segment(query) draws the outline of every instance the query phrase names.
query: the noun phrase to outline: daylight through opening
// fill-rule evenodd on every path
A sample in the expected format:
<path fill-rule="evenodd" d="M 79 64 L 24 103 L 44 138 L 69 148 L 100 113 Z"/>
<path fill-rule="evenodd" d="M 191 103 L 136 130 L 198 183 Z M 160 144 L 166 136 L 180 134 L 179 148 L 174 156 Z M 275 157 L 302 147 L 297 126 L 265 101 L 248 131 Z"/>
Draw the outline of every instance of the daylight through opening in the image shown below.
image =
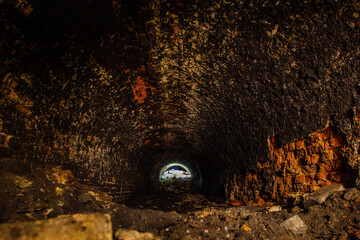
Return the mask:
<path fill-rule="evenodd" d="M 158 189 L 167 191 L 180 190 L 191 190 L 195 188 L 198 183 L 194 183 L 194 181 L 198 182 L 199 174 L 188 164 L 182 161 L 169 161 L 165 163 L 159 168 L 157 176 L 157 185 Z"/>

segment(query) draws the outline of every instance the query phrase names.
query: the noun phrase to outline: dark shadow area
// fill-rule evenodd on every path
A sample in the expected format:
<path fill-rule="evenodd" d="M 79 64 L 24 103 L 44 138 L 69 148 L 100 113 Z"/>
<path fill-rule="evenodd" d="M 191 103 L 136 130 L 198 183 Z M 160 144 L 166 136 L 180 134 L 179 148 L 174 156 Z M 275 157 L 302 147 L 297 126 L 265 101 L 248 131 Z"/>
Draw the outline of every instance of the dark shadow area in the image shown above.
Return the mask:
<path fill-rule="evenodd" d="M 170 191 L 163 191 L 155 192 L 150 194 L 137 197 L 130 200 L 125 203 L 130 208 L 159 210 L 168 212 L 171 211 L 175 211 L 178 213 L 185 213 L 193 211 L 201 210 L 205 208 L 212 207 L 218 207 L 222 206 L 222 204 L 211 201 L 205 197 L 201 194 L 195 191 L 188 191 L 176 189 Z"/>

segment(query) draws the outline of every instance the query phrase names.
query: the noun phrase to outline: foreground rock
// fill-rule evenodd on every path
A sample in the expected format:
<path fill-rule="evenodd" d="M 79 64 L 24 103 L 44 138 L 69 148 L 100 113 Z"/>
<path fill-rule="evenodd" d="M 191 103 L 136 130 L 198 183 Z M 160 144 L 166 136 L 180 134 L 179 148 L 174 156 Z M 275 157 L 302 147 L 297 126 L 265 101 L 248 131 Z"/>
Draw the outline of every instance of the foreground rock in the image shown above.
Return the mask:
<path fill-rule="evenodd" d="M 102 214 L 97 213 L 93 214 L 86 214 L 64 215 L 48 220 L 40 220 L 32 222 L 28 222 L 8 223 L 0 225 L 0 240 L 20 239 L 23 240 L 46 240 L 50 239 L 65 240 L 112 240 L 112 228 L 111 219 L 109 214 Z"/>
<path fill-rule="evenodd" d="M 345 190 L 344 186 L 339 184 L 334 184 L 336 185 L 331 185 L 325 186 L 314 192 L 310 194 L 305 195 L 304 197 L 303 204 L 305 208 L 309 208 L 311 206 L 324 203 L 329 196 L 334 193 Z"/>
<path fill-rule="evenodd" d="M 298 215 L 294 215 L 282 223 L 281 222 L 281 226 L 288 230 L 289 230 L 295 234 L 305 234 L 307 231 L 307 226 Z"/>
<path fill-rule="evenodd" d="M 154 237 L 155 236 L 151 233 L 147 233 L 149 232 L 144 233 L 134 230 L 123 229 L 119 229 L 115 234 L 115 239 L 120 240 L 160 240 L 160 238 Z"/>

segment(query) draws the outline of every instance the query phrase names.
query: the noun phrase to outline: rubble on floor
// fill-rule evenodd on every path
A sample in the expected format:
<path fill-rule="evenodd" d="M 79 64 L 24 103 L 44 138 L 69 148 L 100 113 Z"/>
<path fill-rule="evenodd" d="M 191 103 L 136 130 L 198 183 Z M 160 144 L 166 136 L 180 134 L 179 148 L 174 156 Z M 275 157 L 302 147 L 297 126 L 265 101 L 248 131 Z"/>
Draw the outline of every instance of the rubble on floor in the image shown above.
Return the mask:
<path fill-rule="evenodd" d="M 7 223 L 0 225 L 0 240 L 16 239 L 29 240 L 43 239 L 72 240 L 80 240 L 84 239 L 89 240 L 112 240 L 112 232 L 111 219 L 109 214 L 102 214 L 97 213 L 93 214 L 83 214 L 63 215 L 46 220 L 39 220 L 32 222 L 27 222 Z"/>
<path fill-rule="evenodd" d="M 111 197 L 93 188 L 78 182 L 69 170 L 65 170 L 58 166 L 39 167 L 35 171 L 26 173 L 19 173 L 7 171 L 0 171 L 0 202 L 0 239 L 16 239 L 20 236 L 24 239 L 29 239 L 36 234 L 36 239 L 45 239 L 46 234 L 56 234 L 66 239 L 87 239 L 86 234 L 104 236 L 95 239 L 242 239 L 360 239 L 360 191 L 355 188 L 345 189 L 340 185 L 333 185 L 322 188 L 311 194 L 305 195 L 288 205 L 231 207 L 225 203 L 218 203 L 210 201 L 201 194 L 181 191 L 173 192 L 156 192 L 150 195 L 134 198 L 127 205 L 119 203 L 112 202 Z M 59 226 L 55 232 L 51 226 Z M 96 233 L 97 229 L 102 230 Z M 76 238 L 71 235 L 76 234 Z"/>

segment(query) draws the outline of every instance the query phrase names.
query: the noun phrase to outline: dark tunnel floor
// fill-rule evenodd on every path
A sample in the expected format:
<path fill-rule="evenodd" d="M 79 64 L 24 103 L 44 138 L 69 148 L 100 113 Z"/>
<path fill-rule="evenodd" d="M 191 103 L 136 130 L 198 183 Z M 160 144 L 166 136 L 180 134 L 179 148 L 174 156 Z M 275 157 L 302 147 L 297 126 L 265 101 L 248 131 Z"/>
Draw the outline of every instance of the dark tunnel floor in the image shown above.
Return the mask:
<path fill-rule="evenodd" d="M 38 167 L 36 171 L 19 173 L 18 171 L 0 170 L 0 224 L 0 239 L 15 239 L 6 235 L 12 231 L 23 231 L 25 221 L 43 220 L 47 222 L 64 214 L 74 218 L 78 213 L 88 217 L 93 213 L 97 213 L 95 221 L 102 216 L 107 216 L 111 219 L 110 236 L 114 235 L 116 239 L 360 239 L 360 191 L 354 188 L 350 189 L 341 189 L 329 195 L 324 203 L 310 202 L 304 198 L 293 204 L 285 206 L 253 206 L 231 207 L 223 203 L 212 202 L 200 194 L 195 192 L 178 191 L 170 192 L 158 192 L 144 196 L 140 196 L 129 201 L 127 205 L 113 202 L 109 196 L 93 187 L 87 186 L 78 182 L 70 171 L 64 170 L 58 166 Z M 152 236 L 146 238 L 133 231 L 146 232 Z M 132 235 L 138 235 L 137 238 L 121 237 L 124 233 Z M 95 237 L 90 239 L 104 239 Z"/>
<path fill-rule="evenodd" d="M 178 213 L 187 213 L 192 211 L 196 211 L 211 207 L 221 207 L 228 206 L 225 204 L 217 203 L 209 200 L 201 194 L 194 191 L 176 190 L 171 191 L 163 191 L 145 195 L 134 198 L 127 202 L 126 201 L 126 205 L 132 208 L 147 209 L 159 210 L 164 211 L 174 211 Z"/>

